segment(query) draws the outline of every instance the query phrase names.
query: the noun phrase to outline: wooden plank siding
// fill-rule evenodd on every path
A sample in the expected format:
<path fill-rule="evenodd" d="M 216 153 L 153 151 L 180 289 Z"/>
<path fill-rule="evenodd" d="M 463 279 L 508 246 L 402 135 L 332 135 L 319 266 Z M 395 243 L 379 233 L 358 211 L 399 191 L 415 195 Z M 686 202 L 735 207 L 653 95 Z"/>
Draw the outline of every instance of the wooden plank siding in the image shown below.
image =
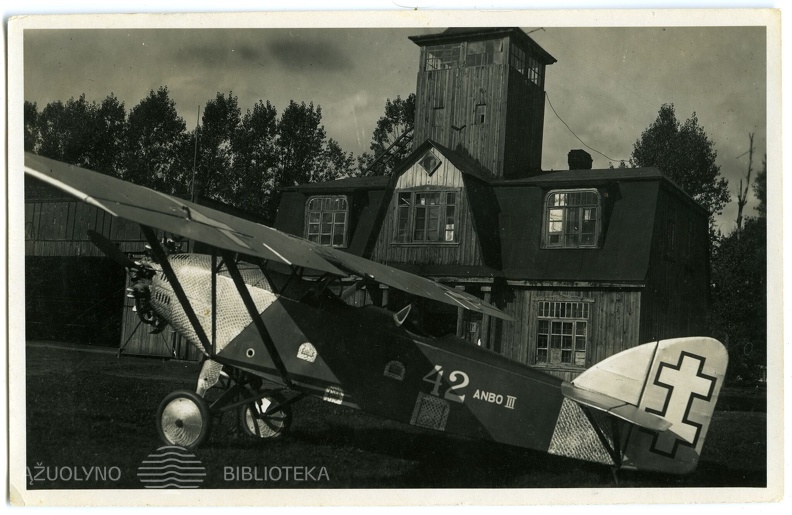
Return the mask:
<path fill-rule="evenodd" d="M 541 169 L 545 95 L 542 88 L 530 81 L 526 77 L 511 69 L 508 79 L 508 100 L 506 104 L 505 127 L 503 176 L 508 179 L 517 179 L 527 177 L 535 173 Z"/>
<path fill-rule="evenodd" d="M 706 314 L 709 308 L 708 294 L 709 284 L 709 244 L 707 219 L 688 205 L 692 201 L 671 190 L 671 186 L 660 187 L 647 285 L 641 315 L 641 337 L 643 341 L 689 336 L 700 336 L 706 333 Z"/>
<path fill-rule="evenodd" d="M 490 340 L 501 343 L 493 349 L 514 360 L 534 366 L 569 381 L 587 368 L 612 355 L 640 344 L 640 321 L 641 291 L 637 289 L 611 290 L 588 290 L 532 289 L 513 287 L 501 299 L 503 310 L 514 318 L 514 322 L 495 320 L 490 330 Z M 587 302 L 589 307 L 587 350 L 585 368 L 568 365 L 554 365 L 536 364 L 536 335 L 539 301 Z"/>
<path fill-rule="evenodd" d="M 118 219 L 98 208 L 79 201 L 64 200 L 54 201 L 45 201 L 25 202 L 25 256 L 78 256 L 101 257 L 105 255 L 89 240 L 87 233 L 89 229 L 100 233 L 114 242 L 123 252 L 143 252 L 146 241 L 138 224 L 122 219 Z M 184 248 L 188 248 L 189 242 Z"/>
<path fill-rule="evenodd" d="M 465 189 L 462 173 L 438 152 L 429 148 L 442 163 L 431 176 L 416 162 L 398 178 L 387 212 L 374 246 L 371 259 L 380 263 L 482 265 L 483 261 L 478 237 L 475 230 Z M 431 189 L 459 189 L 457 209 L 458 215 L 457 243 L 408 244 L 395 243 L 397 198 L 399 191 L 425 187 Z"/>
<path fill-rule="evenodd" d="M 147 242 L 138 224 L 117 218 L 94 206 L 75 200 L 45 199 L 25 202 L 25 245 L 26 269 L 42 270 L 50 267 L 63 276 L 61 282 L 51 281 L 47 288 L 26 280 L 31 306 L 26 311 L 28 331 L 34 338 L 43 337 L 81 341 L 97 340 L 102 345 L 127 343 L 123 354 L 171 357 L 174 351 L 179 359 L 197 360 L 200 356 L 196 349 L 168 326 L 159 336 L 149 334 L 152 327 L 142 324 L 138 327 L 139 318 L 132 310 L 133 300 L 125 297 L 123 301 L 104 296 L 123 289 L 125 279 L 128 286 L 130 281 L 120 266 L 110 261 L 88 238 L 87 231 L 92 230 L 100 233 L 118 245 L 123 252 L 143 252 Z M 79 277 L 83 287 L 62 284 L 65 278 Z M 113 281 L 103 289 L 88 286 L 98 284 L 103 280 L 110 280 L 112 275 Z M 57 317 L 45 315 L 54 306 L 59 306 Z M 113 327 L 103 328 L 104 318 L 113 323 Z M 92 327 L 99 332 L 99 336 L 87 335 Z M 120 311 L 120 324 L 114 323 Z M 183 246 L 186 251 L 191 246 L 189 242 Z"/>
<path fill-rule="evenodd" d="M 182 360 L 196 361 L 200 360 L 202 353 L 169 325 L 159 334 L 151 334 L 152 326 L 141 323 L 137 313 L 132 310 L 134 306 L 134 299 L 125 296 L 122 321 L 121 339 L 119 343 L 119 355 L 125 355 L 146 356 L 168 358 L 174 358 Z M 128 276 L 126 282 L 126 287 L 131 286 Z"/>
<path fill-rule="evenodd" d="M 465 66 L 443 70 L 419 71 L 416 95 L 415 148 L 426 140 L 431 139 L 453 150 L 463 150 L 498 177 L 503 175 L 503 150 L 505 141 L 508 56 L 508 39 L 503 39 L 502 62 L 481 66 Z M 476 105 L 486 105 L 486 115 L 484 124 L 475 123 Z M 421 63 L 425 62 L 426 48 L 421 48 Z M 439 120 L 433 121 L 434 116 L 442 116 Z"/>

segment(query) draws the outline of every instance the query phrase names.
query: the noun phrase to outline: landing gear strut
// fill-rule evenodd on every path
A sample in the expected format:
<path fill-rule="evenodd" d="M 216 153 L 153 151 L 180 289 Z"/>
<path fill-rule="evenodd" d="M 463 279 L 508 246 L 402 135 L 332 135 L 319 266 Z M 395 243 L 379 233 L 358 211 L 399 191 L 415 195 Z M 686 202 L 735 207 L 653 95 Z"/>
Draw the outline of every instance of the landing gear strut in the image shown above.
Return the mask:
<path fill-rule="evenodd" d="M 221 382 L 223 390 L 220 396 L 211 403 L 194 391 L 178 390 L 167 395 L 160 404 L 157 414 L 157 430 L 162 441 L 168 445 L 176 445 L 191 449 L 198 447 L 204 443 L 211 433 L 213 418 L 218 418 L 230 410 L 237 410 L 239 421 L 239 428 L 244 434 L 259 439 L 269 439 L 281 437 L 289 432 L 292 419 L 291 404 L 302 398 L 302 394 L 294 393 L 287 395 L 288 390 L 263 389 L 261 378 L 232 368 L 229 375 Z"/>

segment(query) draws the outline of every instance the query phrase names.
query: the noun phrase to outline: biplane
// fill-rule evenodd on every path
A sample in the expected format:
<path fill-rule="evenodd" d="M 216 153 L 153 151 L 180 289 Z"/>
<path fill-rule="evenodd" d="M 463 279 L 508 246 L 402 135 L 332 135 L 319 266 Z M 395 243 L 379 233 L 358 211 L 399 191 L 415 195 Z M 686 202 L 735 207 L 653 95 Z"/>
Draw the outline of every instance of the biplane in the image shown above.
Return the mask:
<path fill-rule="evenodd" d="M 509 315 L 470 294 L 333 248 L 314 244 L 267 227 L 111 177 L 27 153 L 25 172 L 113 215 L 139 224 L 150 248 L 149 254 L 134 260 L 101 235 L 91 231 L 90 237 L 104 253 L 128 269 L 138 316 L 158 332 L 168 323 L 199 350 L 204 359 L 195 389 L 174 390 L 161 401 L 156 416 L 157 431 L 165 444 L 194 448 L 206 442 L 214 419 L 231 410 L 239 414 L 241 430 L 255 439 L 277 438 L 289 431 L 293 404 L 309 396 L 423 428 L 600 463 L 619 468 L 688 474 L 696 467 L 725 375 L 728 357 L 722 343 L 705 337 L 671 339 L 643 344 L 601 361 L 571 381 L 565 381 L 454 336 L 433 337 L 411 322 L 411 303 L 395 311 L 371 305 L 356 308 L 343 300 L 354 289 L 379 284 L 419 297 L 510 320 Z M 213 250 L 206 254 L 182 253 L 155 231 L 205 243 Z M 340 278 L 355 278 L 354 285 L 341 290 L 337 285 Z"/>

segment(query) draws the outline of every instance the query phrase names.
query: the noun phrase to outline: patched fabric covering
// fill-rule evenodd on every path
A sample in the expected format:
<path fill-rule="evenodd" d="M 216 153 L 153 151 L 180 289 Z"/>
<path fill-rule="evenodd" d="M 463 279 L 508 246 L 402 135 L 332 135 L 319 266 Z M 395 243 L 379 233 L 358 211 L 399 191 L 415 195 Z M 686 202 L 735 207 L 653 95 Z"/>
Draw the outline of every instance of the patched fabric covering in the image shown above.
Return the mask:
<path fill-rule="evenodd" d="M 211 256 L 188 254 L 170 255 L 170 263 L 184 290 L 187 295 L 205 333 L 211 341 L 212 321 Z M 232 280 L 226 271 L 217 274 L 216 329 L 216 353 L 221 350 L 252 322 L 247 310 Z M 170 301 L 171 296 L 175 301 L 172 285 L 165 279 L 164 274 L 158 273 L 152 281 L 152 303 L 156 311 L 169 321 L 175 329 L 188 338 L 189 342 L 206 353 L 184 310 L 179 302 Z M 240 263 L 240 272 L 259 313 L 268 307 L 276 298 L 263 274 L 257 267 L 249 266 Z"/>
<path fill-rule="evenodd" d="M 445 400 L 434 396 L 419 392 L 411 419 L 410 424 L 444 432 L 450 409 L 449 403 Z"/>
<path fill-rule="evenodd" d="M 559 416 L 548 451 L 549 453 L 608 465 L 615 465 L 613 460 L 580 406 L 576 402 L 564 398 Z M 609 441 L 609 445 L 613 446 L 613 442 Z"/>

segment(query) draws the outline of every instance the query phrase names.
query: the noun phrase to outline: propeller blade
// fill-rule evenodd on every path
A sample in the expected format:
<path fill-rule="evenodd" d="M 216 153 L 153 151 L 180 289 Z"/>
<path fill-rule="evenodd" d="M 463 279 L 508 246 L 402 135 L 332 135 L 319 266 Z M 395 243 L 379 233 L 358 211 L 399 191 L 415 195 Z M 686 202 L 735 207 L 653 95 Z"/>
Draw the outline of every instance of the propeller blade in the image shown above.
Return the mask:
<path fill-rule="evenodd" d="M 96 231 L 88 230 L 88 236 L 91 241 L 95 245 L 108 257 L 126 268 L 136 268 L 135 263 L 125 254 L 110 240 Z"/>

